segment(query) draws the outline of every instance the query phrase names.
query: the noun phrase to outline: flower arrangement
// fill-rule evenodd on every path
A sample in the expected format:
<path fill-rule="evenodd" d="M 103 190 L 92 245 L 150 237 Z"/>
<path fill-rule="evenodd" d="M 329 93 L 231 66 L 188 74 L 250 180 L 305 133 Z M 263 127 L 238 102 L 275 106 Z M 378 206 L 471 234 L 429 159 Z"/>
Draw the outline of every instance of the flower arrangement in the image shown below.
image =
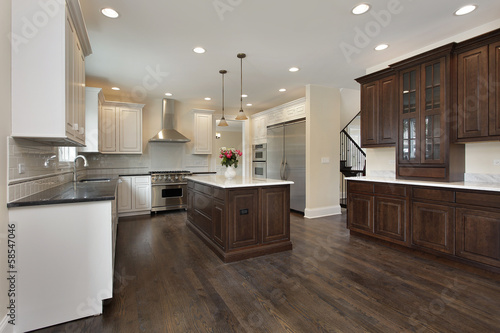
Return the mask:
<path fill-rule="evenodd" d="M 228 167 L 234 165 L 234 168 L 237 168 L 238 164 L 238 157 L 242 156 L 242 152 L 241 151 L 234 148 L 230 148 L 222 147 L 220 149 L 220 153 L 219 157 L 223 160 L 221 160 L 221 165 Z"/>

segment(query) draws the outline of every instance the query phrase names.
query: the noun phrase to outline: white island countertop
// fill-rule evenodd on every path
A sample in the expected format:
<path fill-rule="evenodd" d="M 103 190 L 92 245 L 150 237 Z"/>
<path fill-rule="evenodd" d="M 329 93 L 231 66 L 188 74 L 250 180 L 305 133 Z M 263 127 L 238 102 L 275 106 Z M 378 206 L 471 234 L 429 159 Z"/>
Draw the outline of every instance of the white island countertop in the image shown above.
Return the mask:
<path fill-rule="evenodd" d="M 470 190 L 491 191 L 500 192 L 500 183 L 490 182 L 492 183 L 482 182 L 447 182 L 431 181 L 409 180 L 390 178 L 361 176 L 363 177 L 350 177 L 345 180 L 352 181 L 358 181 L 379 182 L 396 184 L 409 185 L 426 186 L 448 188 L 460 189 L 465 190 Z"/>
<path fill-rule="evenodd" d="M 292 181 L 287 181 L 274 179 L 246 177 L 237 176 L 237 177 L 230 179 L 225 178 L 225 176 L 221 175 L 194 175 L 186 177 L 187 180 L 191 180 L 200 183 L 217 187 L 224 188 L 254 187 L 267 186 L 286 185 L 290 185 L 295 183 Z"/>

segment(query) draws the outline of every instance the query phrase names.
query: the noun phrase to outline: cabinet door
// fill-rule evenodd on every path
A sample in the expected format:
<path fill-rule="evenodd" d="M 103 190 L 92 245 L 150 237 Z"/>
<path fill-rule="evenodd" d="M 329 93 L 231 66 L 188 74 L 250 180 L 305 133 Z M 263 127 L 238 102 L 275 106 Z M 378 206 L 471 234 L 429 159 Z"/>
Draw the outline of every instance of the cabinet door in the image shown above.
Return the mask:
<path fill-rule="evenodd" d="M 378 144 L 378 120 L 379 106 L 378 93 L 379 81 L 375 81 L 367 84 L 363 84 L 361 88 L 361 141 L 362 147 Z"/>
<path fill-rule="evenodd" d="M 478 210 L 458 208 L 456 222 L 456 255 L 465 258 L 493 266 L 500 267 L 500 212 L 489 212 Z"/>
<path fill-rule="evenodd" d="M 117 121 L 116 116 L 116 111 L 114 106 L 109 106 L 103 105 L 100 110 L 99 135 L 99 148 L 100 152 L 117 152 L 116 131 L 116 125 Z"/>
<path fill-rule="evenodd" d="M 134 201 L 133 209 L 138 211 L 143 210 L 151 210 L 151 191 L 150 176 L 142 176 L 138 177 L 134 177 L 133 191 Z"/>
<path fill-rule="evenodd" d="M 379 83 L 379 96 L 378 119 L 379 123 L 378 140 L 379 144 L 395 145 L 397 138 L 397 93 L 396 78 L 394 75 L 380 80 Z"/>
<path fill-rule="evenodd" d="M 85 144 L 85 78 L 85 62 L 84 55 L 77 37 L 76 32 L 74 36 L 76 42 L 77 50 L 76 58 L 77 64 L 77 68 L 75 68 L 75 73 L 77 77 L 75 81 L 78 94 L 78 98 L 75 102 L 76 108 L 77 108 L 75 116 L 77 124 L 77 129 L 75 129 L 75 135 L 78 142 Z"/>
<path fill-rule="evenodd" d="M 229 248 L 236 248 L 254 245 L 258 244 L 258 225 L 259 221 L 258 200 L 258 189 L 239 189 L 237 190 L 230 190 L 229 199 L 230 197 L 229 206 L 228 226 L 229 238 Z"/>
<path fill-rule="evenodd" d="M 122 107 L 118 107 L 118 119 L 119 123 L 118 125 L 119 151 L 126 153 L 142 153 L 142 110 L 140 109 Z"/>
<path fill-rule="evenodd" d="M 500 42 L 496 42 L 498 43 L 490 44 L 489 49 L 490 56 L 489 65 L 489 87 L 493 87 L 489 91 L 489 135 L 500 136 Z"/>
<path fill-rule="evenodd" d="M 366 233 L 374 233 L 373 214 L 373 206 L 374 198 L 373 196 L 351 193 L 348 196 L 348 228 L 351 230 L 360 231 Z"/>
<path fill-rule="evenodd" d="M 119 213 L 133 210 L 132 209 L 132 177 L 120 177 L 118 185 L 118 211 Z"/>
<path fill-rule="evenodd" d="M 426 63 L 421 66 L 421 88 L 420 119 L 420 145 L 421 143 L 420 162 L 423 164 L 442 164 L 445 160 L 445 142 L 448 138 L 445 137 L 446 106 L 445 97 L 445 66 L 446 62 L 444 56 L 438 60 Z"/>
<path fill-rule="evenodd" d="M 289 208 L 290 199 L 289 194 L 285 187 L 277 187 L 265 188 L 262 189 L 262 229 L 262 243 L 267 243 L 280 240 L 285 240 L 290 238 L 289 222 L 290 214 L 290 206 Z"/>
<path fill-rule="evenodd" d="M 194 154 L 212 154 L 212 143 L 213 139 L 212 132 L 212 114 L 204 113 L 194 113 L 194 132 L 195 130 Z"/>
<path fill-rule="evenodd" d="M 412 228 L 411 232 L 412 238 L 412 244 L 417 246 L 434 250 L 450 254 L 454 254 L 454 208 L 442 205 L 431 204 L 418 202 L 413 202 L 412 209 Z"/>
<path fill-rule="evenodd" d="M 223 249 L 225 249 L 226 229 L 225 208 L 224 202 L 219 200 L 214 200 L 212 215 L 213 229 L 213 238 L 216 244 L 217 244 Z"/>
<path fill-rule="evenodd" d="M 401 241 L 405 241 L 406 237 L 406 199 L 399 199 L 380 197 L 375 197 L 374 202 L 374 226 L 375 234 L 397 240 Z"/>
<path fill-rule="evenodd" d="M 457 137 L 462 138 L 481 137 L 488 136 L 488 46 L 484 46 L 458 55 L 457 88 L 457 95 L 458 99 L 457 110 Z"/>
<path fill-rule="evenodd" d="M 213 201 L 212 197 L 202 193 L 193 191 L 194 195 L 193 200 L 194 205 L 193 216 L 193 223 L 211 239 L 213 238 L 212 212 L 213 206 Z"/>
<path fill-rule="evenodd" d="M 75 106 L 74 99 L 75 77 L 74 73 L 75 61 L 74 63 L 75 53 L 75 42 L 74 35 L 75 33 L 73 25 L 68 12 L 66 12 L 65 31 L 65 41 L 66 45 L 65 56 L 65 78 L 66 82 L 65 93 L 65 128 L 67 137 L 71 139 L 75 139 L 75 134 L 74 127 L 75 123 L 74 114 L 75 114 L 74 110 Z"/>
<path fill-rule="evenodd" d="M 400 73 L 399 82 L 399 91 L 400 95 L 399 108 L 399 123 L 400 129 L 399 133 L 398 154 L 398 163 L 405 164 L 420 163 L 420 138 L 419 134 L 420 128 L 420 116 L 419 112 L 420 108 L 420 67 L 416 67 Z"/>

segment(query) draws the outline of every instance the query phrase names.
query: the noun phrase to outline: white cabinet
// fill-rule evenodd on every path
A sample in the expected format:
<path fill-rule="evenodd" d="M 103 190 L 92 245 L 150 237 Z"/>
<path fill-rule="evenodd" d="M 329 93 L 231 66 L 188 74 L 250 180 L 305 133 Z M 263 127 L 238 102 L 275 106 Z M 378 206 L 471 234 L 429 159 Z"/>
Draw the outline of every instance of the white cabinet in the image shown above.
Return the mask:
<path fill-rule="evenodd" d="M 20 291 L 16 295 L 16 325 L 11 327 L 14 332 L 24 332 L 102 313 L 102 300 L 111 298 L 113 294 L 113 255 L 115 227 L 113 220 L 114 201 L 88 202 L 9 208 L 9 221 L 15 223 L 16 247 L 16 285 Z"/>
<path fill-rule="evenodd" d="M 136 104 L 117 102 L 104 102 L 101 108 L 99 118 L 99 152 L 109 154 L 142 154 L 142 109 L 145 104 Z"/>
<path fill-rule="evenodd" d="M 252 119 L 252 133 L 253 141 L 252 139 L 253 144 L 266 143 L 267 139 L 267 117 L 264 115 L 263 115 L 253 118 Z"/>
<path fill-rule="evenodd" d="M 119 216 L 129 216 L 150 213 L 151 209 L 151 176 L 121 176 L 118 186 L 118 212 Z"/>
<path fill-rule="evenodd" d="M 212 154 L 213 127 L 212 119 L 212 115 L 214 111 L 210 110 L 202 110 L 194 109 L 194 143 L 193 154 Z"/>
<path fill-rule="evenodd" d="M 31 22 L 27 18 L 41 17 L 40 13 L 45 14 L 38 0 L 25 0 L 12 2 L 12 108 L 12 136 L 28 138 L 60 145 L 81 146 L 85 144 L 85 57 L 91 53 L 91 49 L 78 0 L 67 0 L 67 5 L 60 2 L 53 2 L 48 20 L 43 22 L 43 27 L 34 26 L 41 21 Z"/>
<path fill-rule="evenodd" d="M 85 143 L 86 146 L 79 148 L 79 152 L 99 152 L 99 112 L 104 102 L 104 97 L 101 88 L 85 87 L 85 122 L 86 126 Z"/>

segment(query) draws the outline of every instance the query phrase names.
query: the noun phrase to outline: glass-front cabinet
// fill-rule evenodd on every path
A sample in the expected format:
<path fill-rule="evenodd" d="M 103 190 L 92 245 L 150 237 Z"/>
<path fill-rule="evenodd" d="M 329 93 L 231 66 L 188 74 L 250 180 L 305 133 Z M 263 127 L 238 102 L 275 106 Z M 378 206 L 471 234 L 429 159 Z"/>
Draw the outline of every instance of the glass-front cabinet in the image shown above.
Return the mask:
<path fill-rule="evenodd" d="M 450 144 L 449 132 L 452 121 L 450 109 L 452 104 L 451 87 L 451 53 L 454 46 L 451 44 L 406 60 L 391 66 L 398 72 L 399 84 L 399 111 L 398 124 L 399 138 L 397 146 L 397 178 L 440 180 L 458 180 L 463 179 L 463 163 L 450 165 L 456 154 L 462 154 L 465 148 Z"/>

